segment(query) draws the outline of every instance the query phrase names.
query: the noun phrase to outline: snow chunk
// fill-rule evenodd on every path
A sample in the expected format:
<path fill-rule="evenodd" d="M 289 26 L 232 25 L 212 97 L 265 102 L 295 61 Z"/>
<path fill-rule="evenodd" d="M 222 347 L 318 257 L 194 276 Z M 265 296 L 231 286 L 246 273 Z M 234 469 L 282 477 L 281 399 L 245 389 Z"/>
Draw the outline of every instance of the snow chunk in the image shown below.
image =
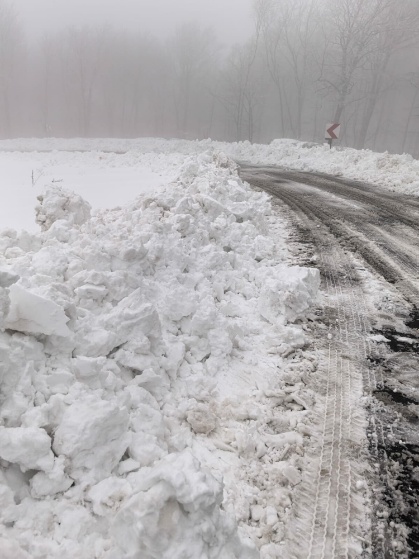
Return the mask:
<path fill-rule="evenodd" d="M 20 276 L 8 270 L 0 268 L 0 287 L 3 288 L 7 288 L 18 281 Z"/>
<path fill-rule="evenodd" d="M 43 231 L 47 231 L 55 221 L 62 220 L 71 225 L 81 225 L 90 219 L 90 214 L 91 208 L 90 204 L 77 194 L 62 187 L 50 186 L 43 195 L 39 195 L 38 199 L 40 203 L 36 208 L 36 223 L 40 225 Z"/>
<path fill-rule="evenodd" d="M 38 472 L 30 481 L 31 493 L 33 497 L 40 498 L 51 495 L 54 495 L 61 492 L 64 492 L 70 488 L 74 481 L 64 473 L 65 461 L 64 457 L 60 457 L 55 460 L 53 470 L 47 473 L 43 472 Z"/>
<path fill-rule="evenodd" d="M 167 454 L 158 443 L 158 439 L 156 436 L 141 432 L 132 434 L 132 439 L 128 449 L 131 459 L 139 466 L 149 466 L 166 455 Z"/>
<path fill-rule="evenodd" d="M 54 450 L 58 455 L 62 454 L 71 459 L 71 463 L 68 474 L 74 479 L 84 478 L 98 481 L 110 475 L 111 471 L 116 467 L 128 446 L 129 442 L 127 435 L 129 416 L 126 409 L 121 409 L 114 402 L 92 401 L 73 403 L 64 413 L 62 420 L 55 433 L 53 445 Z"/>
<path fill-rule="evenodd" d="M 398 342 L 411 344 L 412 345 L 418 342 L 417 341 L 417 340 L 413 338 L 403 337 L 403 336 L 401 337 L 397 337 L 396 339 Z"/>
<path fill-rule="evenodd" d="M 0 550 L 2 559 L 31 559 L 29 554 L 24 551 L 17 542 L 1 537 L 0 538 Z"/>
<path fill-rule="evenodd" d="M 132 488 L 127 480 L 114 477 L 110 477 L 93 486 L 87 493 L 87 498 L 92 501 L 92 506 L 94 513 L 100 516 L 104 516 L 115 511 L 123 500 L 125 500 L 132 492 Z"/>
<path fill-rule="evenodd" d="M 138 555 L 143 559 L 195 559 L 199 557 L 205 557 L 209 559 L 255 559 L 259 556 L 253 545 L 240 539 L 234 521 L 226 522 L 226 515 L 220 508 L 223 496 L 222 485 L 209 474 L 200 470 L 200 464 L 188 450 L 178 454 L 171 454 L 152 468 L 128 476 L 128 480 L 136 486 L 138 491 L 121 509 L 115 517 L 112 531 L 117 543 L 117 549 L 113 549 L 106 559 L 127 559 Z"/>
<path fill-rule="evenodd" d="M 54 456 L 51 450 L 51 439 L 43 428 L 27 427 L 11 427 L 13 428 L 0 427 L 0 458 L 9 462 L 17 464 L 24 470 L 35 470 L 52 471 L 54 460 Z"/>
<path fill-rule="evenodd" d="M 269 277 L 265 280 L 265 284 L 262 288 L 259 303 L 259 311 L 264 318 L 273 324 L 284 321 L 292 323 L 299 319 L 303 318 L 305 314 L 313 304 L 316 299 L 320 285 L 320 273 L 318 269 L 310 268 L 293 267 L 289 268 L 281 267 L 277 267 L 275 277 Z"/>
<path fill-rule="evenodd" d="M 215 151 L 213 155 L 213 160 L 215 164 L 219 167 L 229 169 L 232 173 L 236 171 L 238 168 L 238 166 L 236 162 L 225 154 L 224 152 L 220 151 Z"/>
<path fill-rule="evenodd" d="M 285 480 L 292 485 L 296 485 L 300 483 L 302 479 L 301 472 L 296 468 L 290 464 L 283 461 L 279 461 L 271 466 L 272 471 L 277 473 L 280 479 Z"/>
<path fill-rule="evenodd" d="M 179 321 L 184 317 L 186 317 L 194 313 L 197 307 L 196 301 L 194 300 L 194 296 L 191 297 L 190 290 L 174 285 L 172 291 L 167 293 L 164 302 L 164 312 L 170 320 Z"/>
<path fill-rule="evenodd" d="M 191 427 L 195 433 L 208 434 L 213 431 L 216 427 L 217 423 L 215 414 L 211 411 L 207 405 L 203 404 L 198 404 L 195 408 L 189 411 L 187 415 L 187 420 Z"/>
<path fill-rule="evenodd" d="M 18 331 L 36 334 L 55 335 L 64 337 L 68 337 L 71 333 L 66 323 L 69 319 L 62 308 L 56 303 L 48 299 L 30 291 L 17 284 L 15 284 L 10 287 L 9 293 L 10 297 L 10 309 L 5 322 L 6 328 Z"/>
<path fill-rule="evenodd" d="M 368 340 L 375 341 L 373 342 L 380 343 L 390 343 L 391 340 L 380 334 L 376 334 L 378 335 L 372 335 L 368 336 Z"/>
<path fill-rule="evenodd" d="M 4 329 L 5 318 L 6 318 L 9 312 L 10 306 L 10 299 L 8 294 L 8 290 L 0 287 L 0 329 Z"/>

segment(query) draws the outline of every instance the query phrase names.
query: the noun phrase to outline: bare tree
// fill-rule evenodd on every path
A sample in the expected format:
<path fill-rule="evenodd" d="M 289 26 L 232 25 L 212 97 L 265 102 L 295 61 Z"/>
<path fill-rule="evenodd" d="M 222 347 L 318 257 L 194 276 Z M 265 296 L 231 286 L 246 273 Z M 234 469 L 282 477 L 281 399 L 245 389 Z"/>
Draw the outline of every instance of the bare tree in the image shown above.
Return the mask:
<path fill-rule="evenodd" d="M 105 38 L 110 28 L 103 28 L 97 29 L 86 26 L 81 28 L 72 28 L 68 30 L 66 38 L 66 49 L 64 52 L 64 63 L 66 64 L 67 76 L 67 82 L 66 87 L 72 87 L 74 91 L 74 98 L 80 121 L 80 131 L 83 136 L 88 136 L 90 129 L 95 89 L 104 58 L 104 52 Z"/>
<path fill-rule="evenodd" d="M 330 37 L 321 79 L 324 86 L 334 98 L 335 106 L 333 121 L 339 122 L 348 104 L 354 101 L 351 96 L 362 71 L 367 67 L 370 60 L 378 51 L 380 44 L 380 38 L 385 22 L 383 15 L 387 12 L 391 0 L 342 0 L 338 3 L 332 0 L 328 0 L 324 14 L 324 34 Z"/>
<path fill-rule="evenodd" d="M 281 120 L 282 133 L 286 130 L 285 119 L 288 115 L 290 131 L 298 138 L 302 137 L 302 121 L 307 96 L 312 88 L 315 77 L 315 59 L 316 25 L 317 21 L 316 12 L 317 3 L 313 0 L 282 0 L 278 2 L 271 0 L 259 0 L 256 4 L 256 17 L 260 19 L 262 23 L 263 34 L 267 65 L 271 78 L 277 90 Z"/>
<path fill-rule="evenodd" d="M 393 77 L 388 71 L 391 60 L 401 50 L 417 45 L 419 38 L 419 6 L 417 2 L 409 0 L 400 1 L 393 0 L 385 4 L 381 17 L 382 21 L 377 39 L 378 43 L 377 49 L 372 53 L 367 65 L 366 70 L 369 77 L 369 85 L 359 133 L 357 140 L 357 147 L 362 148 L 365 144 L 370 124 L 379 99 L 386 87 L 391 85 Z M 404 150 L 405 140 L 403 140 L 402 150 Z"/>
<path fill-rule="evenodd" d="M 40 69 L 41 91 L 40 90 L 41 98 L 41 109 L 42 133 L 46 135 L 46 136 L 51 135 L 52 128 L 51 117 L 51 108 L 54 84 L 54 65 L 56 52 L 54 47 L 56 39 L 50 34 L 45 34 L 42 38 L 40 44 L 41 65 Z"/>
<path fill-rule="evenodd" d="M 173 80 L 174 98 L 178 133 L 183 137 L 187 136 L 193 95 L 198 90 L 202 91 L 202 85 L 218 51 L 218 46 L 212 28 L 204 28 L 194 23 L 182 24 L 177 30 L 173 38 L 169 43 L 169 47 L 173 62 Z"/>
<path fill-rule="evenodd" d="M 213 31 L 196 24 L 185 24 L 178 29 L 170 41 L 164 42 L 148 35 L 94 27 L 74 28 L 44 37 L 27 50 L 15 11 L 7 0 L 0 0 L 0 134 L 9 136 L 13 133 L 55 135 L 99 135 L 129 137 L 141 135 L 178 136 L 192 138 L 213 136 L 219 139 L 265 141 L 281 136 L 319 140 L 325 123 L 332 119 L 343 120 L 342 145 L 416 152 L 419 98 L 413 76 L 417 76 L 416 60 L 419 47 L 419 1 L 413 0 L 255 0 L 255 29 L 248 41 L 223 50 L 217 46 Z"/>
<path fill-rule="evenodd" d="M 285 135 L 286 126 L 285 121 L 285 112 L 287 101 L 284 86 L 285 79 L 284 74 L 284 69 L 285 65 L 282 50 L 283 44 L 282 40 L 285 29 L 285 22 L 281 16 L 277 18 L 279 8 L 273 0 L 258 0 L 255 4 L 255 9 L 256 19 L 261 22 L 261 27 L 263 35 L 267 66 L 272 81 L 276 89 L 279 107 L 280 127 L 280 131 L 281 135 Z"/>
<path fill-rule="evenodd" d="M 23 35 L 19 23 L 17 13 L 12 5 L 5 0 L 0 0 L 0 96 L 1 102 L 2 132 L 6 137 L 10 137 L 12 130 L 11 105 L 11 97 L 16 66 L 23 40 Z"/>
<path fill-rule="evenodd" d="M 243 46 L 236 45 L 232 50 L 226 61 L 225 66 L 220 75 L 219 89 L 217 98 L 224 108 L 233 126 L 233 139 L 237 141 L 246 139 L 250 141 L 254 140 L 255 132 L 257 123 L 260 119 L 260 115 L 263 105 L 266 85 L 260 58 L 256 58 L 255 42 L 254 40 Z"/>

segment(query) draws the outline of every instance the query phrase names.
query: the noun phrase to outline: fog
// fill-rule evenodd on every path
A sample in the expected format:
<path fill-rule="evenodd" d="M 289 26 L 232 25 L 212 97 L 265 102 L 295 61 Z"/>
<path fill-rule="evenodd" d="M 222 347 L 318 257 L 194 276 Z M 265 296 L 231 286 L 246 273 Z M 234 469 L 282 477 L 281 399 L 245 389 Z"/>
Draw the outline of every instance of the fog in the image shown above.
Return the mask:
<path fill-rule="evenodd" d="M 193 21 L 216 28 L 217 36 L 222 43 L 229 45 L 246 39 L 252 31 L 252 0 L 14 0 L 13 5 L 26 32 L 29 37 L 38 38 L 47 32 L 61 30 L 71 26 L 98 26 L 110 24 L 121 30 L 150 33 L 160 38 L 166 38 L 172 33 L 175 27 L 187 21 Z"/>
<path fill-rule="evenodd" d="M 223 0 L 21 0 L 0 0 L 0 137 L 41 136 L 136 137 L 151 136 L 216 139 L 234 141 L 268 142 L 274 138 L 285 137 L 317 142 L 323 141 L 326 122 L 342 123 L 341 145 L 419 154 L 419 2 L 414 0 Z"/>

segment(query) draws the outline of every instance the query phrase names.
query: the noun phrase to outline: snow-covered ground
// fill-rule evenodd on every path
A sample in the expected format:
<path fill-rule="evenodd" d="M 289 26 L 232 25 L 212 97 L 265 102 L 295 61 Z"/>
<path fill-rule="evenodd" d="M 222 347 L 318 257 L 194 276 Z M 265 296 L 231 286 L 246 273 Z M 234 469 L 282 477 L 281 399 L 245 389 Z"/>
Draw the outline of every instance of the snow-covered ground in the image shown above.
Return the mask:
<path fill-rule="evenodd" d="M 255 163 L 279 165 L 304 171 L 322 172 L 367 182 L 381 186 L 387 189 L 419 196 L 419 161 L 408 154 L 399 155 L 387 153 L 378 153 L 368 150 L 358 150 L 350 148 L 334 148 L 330 150 L 328 145 L 324 145 L 285 139 L 275 140 L 269 145 L 253 144 L 246 142 L 232 143 L 214 142 L 210 140 L 195 141 L 154 139 L 147 138 L 132 140 L 104 139 L 48 139 L 17 139 L 0 141 L 0 150 L 36 151 L 41 150 L 101 150 L 119 152 L 127 152 L 134 150 L 136 154 L 164 154 L 169 155 L 174 152 L 186 155 L 201 153 L 205 149 L 215 148 L 224 152 L 234 159 Z M 1 154 L 0 164 L 4 160 Z M 28 185 L 30 181 L 26 179 Z"/>
<path fill-rule="evenodd" d="M 277 559 L 283 555 L 292 507 L 293 488 L 300 483 L 305 445 L 310 436 L 310 411 L 315 399 L 303 380 L 318 366 L 314 354 L 305 350 L 304 320 L 318 296 L 319 271 L 287 265 L 286 233 L 264 194 L 254 192 L 239 179 L 234 162 L 208 142 L 149 141 L 20 141 L 0 146 L 11 149 L 93 149 L 95 153 L 3 153 L 0 157 L 4 193 L 49 187 L 39 198 L 36 213 L 40 233 L 5 229 L 0 235 L 0 555 L 2 559 L 220 559 Z M 230 153 L 242 158 L 251 145 L 229 146 Z M 129 151 L 117 156 L 99 150 Z M 121 208 L 122 201 L 139 196 Z M 93 213 L 85 197 L 97 208 Z"/>
<path fill-rule="evenodd" d="M 123 205 L 131 201 L 138 194 L 155 192 L 176 176 L 176 171 L 184 159 L 183 155 L 175 153 L 164 155 L 141 153 L 132 151 L 123 155 L 104 153 L 96 151 L 81 153 L 60 152 L 0 153 L 1 190 L 3 194 L 4 202 L 0 207 L 0 228 L 11 227 L 17 229 L 25 229 L 35 233 L 39 228 L 35 225 L 34 214 L 36 198 L 48 185 L 63 186 L 80 194 L 92 205 L 93 209 L 104 209 Z"/>
<path fill-rule="evenodd" d="M 294 488 L 300 484 L 306 445 L 315 440 L 310 414 L 318 399 L 306 387 L 307 376 L 317 369 L 316 354 L 307 349 L 306 317 L 318 297 L 319 271 L 290 266 L 286 231 L 265 195 L 251 190 L 239 177 L 232 159 L 328 173 L 366 181 L 397 191 L 419 195 L 419 162 L 409 157 L 278 140 L 269 145 L 154 139 L 126 140 L 26 139 L 0 142 L 0 177 L 3 196 L 0 222 L 0 559 L 135 559 L 278 559 L 283 557 L 292 528 Z"/>

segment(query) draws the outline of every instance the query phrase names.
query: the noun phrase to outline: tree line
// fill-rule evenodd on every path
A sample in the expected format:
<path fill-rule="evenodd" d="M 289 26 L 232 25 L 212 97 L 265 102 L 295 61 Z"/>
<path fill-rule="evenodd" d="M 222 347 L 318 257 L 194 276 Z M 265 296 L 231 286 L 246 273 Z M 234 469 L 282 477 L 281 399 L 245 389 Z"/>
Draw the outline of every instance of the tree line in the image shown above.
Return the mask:
<path fill-rule="evenodd" d="M 195 23 L 184 23 L 166 40 L 160 40 L 141 30 L 129 33 L 106 26 L 81 26 L 48 33 L 36 42 L 30 41 L 19 22 L 19 15 L 7 0 L 0 0 L 0 137 L 7 138 L 23 136 L 88 137 L 139 137 L 150 136 L 216 139 L 230 141 L 268 142 L 275 138 L 293 138 L 311 142 L 323 141 L 326 122 L 342 123 L 342 145 L 419 154 L 419 1 L 409 0 L 254 0 L 254 32 L 245 43 L 226 48 L 219 44 L 215 30 Z"/>

